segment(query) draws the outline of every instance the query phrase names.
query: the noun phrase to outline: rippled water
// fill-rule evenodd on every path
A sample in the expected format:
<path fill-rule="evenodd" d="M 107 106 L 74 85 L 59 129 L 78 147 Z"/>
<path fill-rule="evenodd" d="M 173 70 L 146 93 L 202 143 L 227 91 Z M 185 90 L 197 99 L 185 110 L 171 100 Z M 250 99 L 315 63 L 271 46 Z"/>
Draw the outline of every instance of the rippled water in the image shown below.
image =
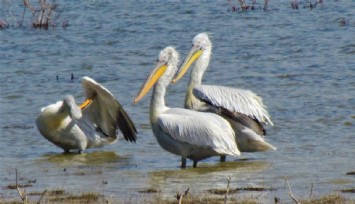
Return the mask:
<path fill-rule="evenodd" d="M 1 198 L 16 197 L 16 192 L 5 187 L 15 182 L 15 167 L 19 172 L 20 183 L 37 180 L 25 191 L 29 192 L 61 187 L 75 191 L 99 191 L 108 196 L 138 203 L 147 196 L 138 192 L 149 188 L 160 189 L 162 195 L 172 198 L 177 190 L 184 191 L 189 185 L 192 193 L 202 192 L 211 188 L 225 188 L 227 177 L 231 177 L 231 187 L 261 186 L 272 187 L 275 191 L 254 193 L 263 199 L 272 201 L 275 196 L 289 202 L 288 190 L 283 177 L 287 176 L 294 194 L 308 199 L 311 189 L 317 195 L 355 187 L 355 178 L 345 174 L 355 170 L 355 97 L 355 1 L 325 1 L 323 5 L 312 10 L 308 9 L 292 10 L 288 1 L 272 1 L 267 12 L 260 10 L 241 13 L 228 12 L 227 1 L 213 1 L 57 1 L 66 7 L 60 19 L 68 19 L 70 26 L 66 29 L 35 30 L 30 27 L 31 15 L 27 13 L 23 28 L 19 28 L 15 23 L 21 18 L 22 8 L 21 2 L 3 0 L 0 4 L 1 18 L 7 18 L 11 24 L 9 29 L 0 31 L 0 105 L 0 170 Z M 267 127 L 267 140 L 279 149 L 275 152 L 257 153 L 245 153 L 239 158 L 227 157 L 228 163 L 219 163 L 218 158 L 208 159 L 200 163 L 197 169 L 179 170 L 180 158 L 165 151 L 158 145 L 150 129 L 148 120 L 149 94 L 139 103 L 133 106 L 132 102 L 144 79 L 153 67 L 159 51 L 169 45 L 175 46 L 183 58 L 188 52 L 193 37 L 200 32 L 210 32 L 213 45 L 213 58 L 203 80 L 205 84 L 218 84 L 253 90 L 263 98 L 276 126 Z M 89 150 L 83 155 L 63 155 L 61 150 L 50 143 L 39 134 L 34 123 L 41 107 L 60 100 L 67 94 L 73 94 L 79 102 L 84 99 L 79 78 L 86 75 L 92 77 L 109 89 L 118 99 L 135 122 L 139 132 L 137 144 L 131 144 L 122 140 L 113 145 L 98 149 Z M 182 107 L 188 76 L 169 88 L 167 99 L 168 106 Z M 344 26 L 337 21 L 343 17 L 350 21 Z M 71 72 L 75 75 L 76 79 L 70 80 Z M 345 196 L 355 198 L 354 194 L 345 194 Z"/>

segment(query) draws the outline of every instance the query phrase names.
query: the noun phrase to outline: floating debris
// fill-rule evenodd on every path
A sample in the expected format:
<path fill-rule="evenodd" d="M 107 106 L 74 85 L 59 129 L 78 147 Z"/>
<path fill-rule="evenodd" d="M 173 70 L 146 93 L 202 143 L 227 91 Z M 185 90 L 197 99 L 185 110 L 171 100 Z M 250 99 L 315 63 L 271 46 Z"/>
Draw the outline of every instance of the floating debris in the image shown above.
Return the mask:
<path fill-rule="evenodd" d="M 341 26 L 345 26 L 350 24 L 350 20 L 344 17 L 341 17 L 337 19 L 337 23 Z"/>
<path fill-rule="evenodd" d="M 16 184 L 18 185 L 14 184 L 9 184 L 11 185 L 8 185 L 4 188 L 7 189 L 17 189 L 17 187 L 22 188 L 32 187 L 34 185 L 28 184 Z"/>
<path fill-rule="evenodd" d="M 0 30 L 1 30 L 9 28 L 9 24 L 4 20 L 0 20 Z"/>
<path fill-rule="evenodd" d="M 346 121 L 342 124 L 345 126 L 353 126 L 353 123 L 348 121 Z"/>
<path fill-rule="evenodd" d="M 148 189 L 137 191 L 140 193 L 160 193 L 161 191 L 162 190 L 150 188 Z"/>
<path fill-rule="evenodd" d="M 24 125 L 18 124 L 15 124 L 11 125 L 7 125 L 2 128 L 5 129 L 31 129 L 35 127 L 32 125 Z"/>
<path fill-rule="evenodd" d="M 355 193 L 355 188 L 351 188 L 347 189 L 341 189 L 340 191 L 343 193 Z"/>
<path fill-rule="evenodd" d="M 293 0 L 291 3 L 291 8 L 294 9 L 298 10 L 299 6 L 299 5 L 297 0 Z"/>
<path fill-rule="evenodd" d="M 276 190 L 274 188 L 260 187 L 242 187 L 240 188 L 230 189 L 228 193 L 232 194 L 241 191 L 272 191 Z M 208 193 L 220 195 L 225 195 L 227 191 L 226 189 L 210 189 L 206 191 L 208 192 Z"/>

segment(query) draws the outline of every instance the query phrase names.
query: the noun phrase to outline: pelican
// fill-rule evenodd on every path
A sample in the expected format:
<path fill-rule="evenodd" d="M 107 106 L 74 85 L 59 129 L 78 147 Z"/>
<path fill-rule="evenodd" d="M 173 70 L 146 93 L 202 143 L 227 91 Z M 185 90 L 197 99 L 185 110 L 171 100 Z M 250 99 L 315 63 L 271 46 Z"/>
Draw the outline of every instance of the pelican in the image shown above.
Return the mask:
<path fill-rule="evenodd" d="M 263 103 L 261 98 L 251 91 L 222 86 L 210 85 L 202 85 L 201 83 L 203 75 L 209 64 L 212 47 L 212 45 L 207 33 L 201 33 L 193 38 L 192 47 L 184 62 L 172 82 L 175 83 L 183 76 L 191 65 L 195 63 L 191 73 L 185 99 L 185 108 L 205 112 L 213 112 L 218 114 L 227 120 L 231 125 L 234 130 L 238 147 L 241 152 L 252 152 L 272 150 L 276 150 L 276 148 L 270 144 L 264 141 L 263 136 L 267 133 L 262 125 L 273 125 L 269 115 Z M 221 161 L 225 161 L 225 156 L 221 156 Z"/>
<path fill-rule="evenodd" d="M 203 159 L 214 156 L 231 155 L 236 156 L 240 155 L 234 138 L 235 136 L 233 130 L 228 122 L 224 119 L 216 114 L 199 112 L 182 108 L 170 108 L 166 106 L 164 97 L 167 87 L 176 73 L 179 56 L 176 50 L 172 47 L 168 46 L 160 52 L 157 62 L 155 67 L 143 84 L 134 101 L 135 104 L 144 97 L 154 84 L 150 105 L 150 122 L 152 130 L 160 146 L 168 152 L 181 156 L 181 168 L 186 168 L 186 158 L 193 160 L 193 167 L 197 167 L 197 162 Z"/>
<path fill-rule="evenodd" d="M 45 138 L 57 146 L 61 148 L 66 152 L 73 150 L 77 150 L 81 153 L 88 148 L 102 147 L 107 144 L 111 144 L 116 142 L 118 138 L 116 132 L 118 127 L 123 134 L 124 138 L 128 141 L 135 142 L 137 131 L 134 124 L 124 110 L 121 105 L 107 89 L 89 77 L 83 77 L 81 81 L 85 94 L 86 99 L 79 107 L 75 102 L 73 95 L 68 95 L 61 101 L 42 108 L 40 113 L 36 120 L 36 124 L 39 131 Z"/>

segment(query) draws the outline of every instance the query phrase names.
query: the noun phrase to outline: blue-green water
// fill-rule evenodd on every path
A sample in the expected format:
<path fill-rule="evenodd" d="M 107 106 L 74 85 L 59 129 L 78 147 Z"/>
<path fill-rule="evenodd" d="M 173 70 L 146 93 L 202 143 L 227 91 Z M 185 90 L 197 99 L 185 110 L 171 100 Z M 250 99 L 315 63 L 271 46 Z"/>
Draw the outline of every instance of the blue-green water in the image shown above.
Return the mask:
<path fill-rule="evenodd" d="M 342 0 L 336 1 L 330 0 L 313 10 L 307 9 L 291 10 L 289 1 L 271 1 L 267 12 L 259 10 L 240 13 L 228 12 L 227 1 L 56 1 L 65 7 L 60 19 L 68 19 L 70 26 L 66 29 L 35 30 L 31 28 L 31 16 L 27 11 L 23 27 L 18 27 L 16 23 L 20 19 L 23 9 L 21 1 L 0 1 L 1 19 L 7 19 L 11 25 L 9 29 L 0 31 L 0 198 L 18 197 L 16 191 L 7 189 L 8 185 L 15 183 L 15 171 L 17 167 L 21 184 L 36 180 L 25 192 L 62 188 L 74 191 L 99 191 L 110 197 L 138 203 L 149 196 L 138 192 L 148 188 L 161 189 L 160 195 L 173 198 L 177 190 L 184 191 L 189 185 L 191 193 L 200 193 L 211 188 L 226 188 L 227 177 L 231 177 L 231 188 L 251 186 L 272 187 L 275 191 L 252 193 L 262 200 L 273 201 L 275 196 L 286 202 L 290 201 L 287 187 L 283 178 L 287 176 L 294 194 L 302 198 L 308 198 L 312 187 L 313 196 L 355 187 L 355 177 L 345 174 L 355 169 L 355 2 Z M 267 128 L 267 141 L 278 148 L 276 152 L 256 153 L 245 153 L 239 158 L 227 158 L 228 163 L 219 163 L 219 158 L 210 158 L 200 163 L 197 169 L 179 170 L 180 158 L 165 151 L 158 145 L 150 129 L 148 120 L 150 93 L 139 104 L 133 105 L 133 100 L 145 78 L 152 68 L 160 50 L 169 45 L 175 46 L 183 59 L 190 48 L 192 37 L 201 32 L 210 32 L 213 45 L 213 54 L 209 68 L 204 76 L 204 83 L 230 86 L 252 90 L 263 98 L 275 125 Z M 137 143 L 132 144 L 122 140 L 115 144 L 99 149 L 87 150 L 85 155 L 63 155 L 61 150 L 43 138 L 36 129 L 34 121 L 42 107 L 60 100 L 67 94 L 73 94 L 79 102 L 83 100 L 80 78 L 86 75 L 94 78 L 114 94 L 134 121 L 139 131 Z M 166 100 L 170 107 L 182 107 L 188 79 L 186 75 L 179 83 L 170 87 Z M 342 16 L 350 21 L 344 25 L 338 22 Z M 354 194 L 343 194 L 348 197 L 354 198 Z M 76 76 L 74 80 L 69 79 L 72 73 Z"/>

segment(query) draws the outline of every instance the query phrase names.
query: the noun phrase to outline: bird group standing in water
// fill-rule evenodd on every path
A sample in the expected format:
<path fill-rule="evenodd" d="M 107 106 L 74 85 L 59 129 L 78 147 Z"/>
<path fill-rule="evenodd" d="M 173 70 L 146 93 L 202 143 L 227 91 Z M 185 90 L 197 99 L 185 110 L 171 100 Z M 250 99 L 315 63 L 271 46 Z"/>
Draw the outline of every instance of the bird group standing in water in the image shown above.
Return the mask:
<path fill-rule="evenodd" d="M 243 152 L 254 152 L 276 150 L 274 146 L 265 141 L 264 136 L 266 132 L 263 126 L 273 124 L 261 98 L 251 91 L 216 85 L 202 85 L 203 74 L 208 67 L 212 48 L 212 44 L 207 33 L 200 33 L 193 38 L 192 48 L 179 68 L 179 55 L 174 47 L 168 46 L 159 53 L 158 59 L 153 69 L 142 85 L 134 101 L 136 105 L 152 88 L 149 117 L 151 128 L 158 143 L 164 150 L 181 157 L 181 168 L 185 168 L 187 159 L 192 160 L 195 168 L 199 161 L 209 157 L 218 156 L 223 163 L 227 155 L 238 156 Z M 48 140 L 66 152 L 73 150 L 81 153 L 88 148 L 95 148 L 114 143 L 118 140 L 118 129 L 127 141 L 136 142 L 137 136 L 136 127 L 122 106 L 109 90 L 89 77 L 83 77 L 81 81 L 84 89 L 86 99 L 82 104 L 77 105 L 73 96 L 65 96 L 63 100 L 43 108 L 36 121 L 39 132 Z M 165 94 L 169 83 L 176 83 L 187 71 L 193 65 L 186 93 L 184 108 L 173 108 L 165 106 Z"/>

